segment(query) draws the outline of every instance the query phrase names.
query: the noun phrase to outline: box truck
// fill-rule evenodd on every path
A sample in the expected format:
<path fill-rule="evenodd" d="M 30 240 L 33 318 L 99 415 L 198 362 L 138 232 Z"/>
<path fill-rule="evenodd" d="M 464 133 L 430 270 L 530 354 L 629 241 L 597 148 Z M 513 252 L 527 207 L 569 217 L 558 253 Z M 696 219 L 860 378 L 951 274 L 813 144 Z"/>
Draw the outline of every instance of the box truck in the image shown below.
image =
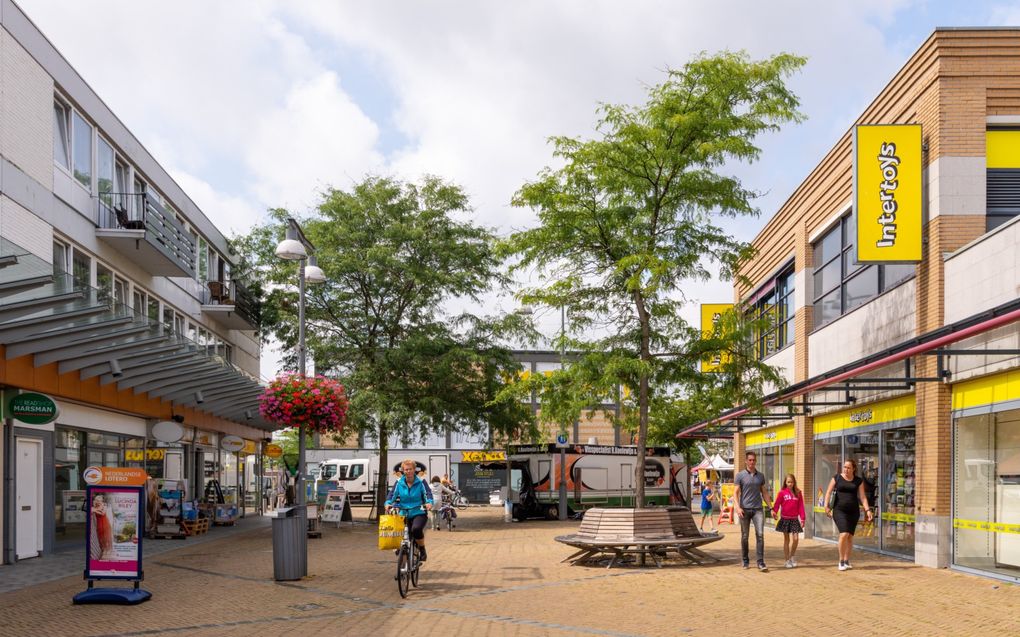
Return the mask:
<path fill-rule="evenodd" d="M 351 503 L 374 503 L 377 480 L 379 473 L 379 454 L 364 457 L 327 459 L 319 463 L 316 475 L 316 492 L 323 492 L 329 489 L 331 485 L 338 485 L 344 488 Z M 430 452 L 411 452 L 399 451 L 388 453 L 387 485 L 389 489 L 396 482 L 400 469 L 400 463 L 408 457 L 416 462 L 420 471 L 425 471 L 427 481 L 433 476 L 450 475 L 450 453 Z"/>
<path fill-rule="evenodd" d="M 572 444 L 565 448 L 565 471 L 568 510 L 581 511 L 595 506 L 608 507 L 635 507 L 636 490 L 634 480 L 638 450 L 637 446 L 617 446 Z M 557 518 L 561 479 L 560 448 L 555 444 L 535 445 L 510 445 L 508 455 L 511 466 L 511 484 L 510 499 L 513 504 L 513 517 L 519 520 L 538 517 Z M 646 449 L 644 462 L 645 500 L 648 505 L 688 505 L 688 469 L 682 458 L 672 454 L 668 447 L 650 447 Z M 507 467 L 505 462 L 495 462 L 484 465 L 495 469 Z"/>

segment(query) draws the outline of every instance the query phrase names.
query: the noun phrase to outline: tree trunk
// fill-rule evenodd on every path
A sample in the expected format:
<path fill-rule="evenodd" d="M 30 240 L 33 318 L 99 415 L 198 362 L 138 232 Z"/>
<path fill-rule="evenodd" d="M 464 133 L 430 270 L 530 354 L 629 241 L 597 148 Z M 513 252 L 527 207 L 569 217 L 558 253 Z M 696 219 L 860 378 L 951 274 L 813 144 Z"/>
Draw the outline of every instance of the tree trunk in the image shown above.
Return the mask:
<path fill-rule="evenodd" d="M 647 441 L 649 406 L 649 384 L 648 371 L 643 371 L 639 381 L 639 422 L 637 444 L 637 460 L 635 468 L 636 508 L 641 509 L 645 507 L 645 454 Z M 651 362 L 649 324 L 650 318 L 646 311 L 640 294 L 635 294 L 636 305 L 641 326 L 641 335 L 640 356 L 643 363 Z"/>
<path fill-rule="evenodd" d="M 381 515 L 384 511 L 384 503 L 388 494 L 388 480 L 389 476 L 388 461 L 388 434 L 385 421 L 381 419 L 378 430 L 379 450 L 379 460 L 375 499 L 373 507 L 377 515 Z"/>

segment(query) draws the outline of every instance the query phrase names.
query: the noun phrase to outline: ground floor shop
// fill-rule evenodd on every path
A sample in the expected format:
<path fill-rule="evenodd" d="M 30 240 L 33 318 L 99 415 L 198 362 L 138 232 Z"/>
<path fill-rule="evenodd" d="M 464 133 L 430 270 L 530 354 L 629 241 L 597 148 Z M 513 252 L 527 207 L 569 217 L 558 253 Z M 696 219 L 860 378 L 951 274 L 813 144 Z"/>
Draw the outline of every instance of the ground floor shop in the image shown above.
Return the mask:
<path fill-rule="evenodd" d="M 161 440 L 154 436 L 155 421 L 93 406 L 56 399 L 59 414 L 54 422 L 34 426 L 11 419 L 4 420 L 2 466 L 5 478 L 3 492 L 4 562 L 23 560 L 81 544 L 86 536 L 87 508 L 84 475 L 87 466 L 142 468 L 158 485 L 169 479 L 181 492 L 179 499 L 199 516 L 204 508 L 209 516 L 229 521 L 261 508 L 263 500 L 255 495 L 259 486 L 256 476 L 262 465 L 256 461 L 261 442 L 171 423 L 180 431 L 179 436 Z M 154 517 L 159 514 L 158 500 L 151 511 Z"/>
<path fill-rule="evenodd" d="M 794 424 L 790 422 L 769 427 L 749 433 L 745 438 L 746 451 L 755 451 L 757 458 L 757 468 L 764 474 L 768 491 L 773 498 L 783 487 L 786 473 L 795 473 L 794 462 Z M 766 525 L 775 526 L 775 519 L 767 516 Z"/>
<path fill-rule="evenodd" d="M 956 568 L 990 574 L 1015 581 L 1020 581 L 1020 369 L 964 382 L 953 387 L 953 489 L 952 498 L 953 524 L 952 563 Z"/>

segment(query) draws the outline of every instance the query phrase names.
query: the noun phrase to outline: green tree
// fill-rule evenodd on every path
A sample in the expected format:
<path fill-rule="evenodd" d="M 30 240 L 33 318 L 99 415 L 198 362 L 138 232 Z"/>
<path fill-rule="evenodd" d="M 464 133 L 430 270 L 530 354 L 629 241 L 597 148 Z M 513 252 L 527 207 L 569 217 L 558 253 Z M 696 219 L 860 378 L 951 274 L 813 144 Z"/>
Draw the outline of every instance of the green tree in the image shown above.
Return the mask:
<path fill-rule="evenodd" d="M 528 337 L 528 325 L 520 316 L 490 317 L 464 313 L 451 315 L 444 311 L 451 301 L 468 299 L 480 304 L 482 295 L 508 280 L 494 249 L 495 238 L 491 231 L 461 220 L 471 211 L 462 189 L 431 176 L 413 185 L 391 179 L 368 177 L 348 191 L 327 189 L 314 215 L 301 221 L 328 282 L 307 288 L 307 345 L 318 373 L 341 379 L 349 395 L 349 435 L 359 432 L 379 442 L 382 479 L 378 481 L 377 502 L 385 498 L 390 435 L 395 435 L 409 445 L 429 434 L 453 430 L 477 434 L 491 432 L 502 437 L 528 436 L 534 427 L 527 405 L 500 395 L 505 379 L 516 377 L 519 365 L 503 344 L 507 337 Z M 271 223 L 258 227 L 234 243 L 245 256 L 251 276 L 269 290 L 264 320 L 267 332 L 284 344 L 286 366 L 296 368 L 297 315 L 296 264 L 275 259 L 272 252 L 283 235 L 287 210 L 274 210 Z"/>
<path fill-rule="evenodd" d="M 589 334 L 561 344 L 579 352 L 579 359 L 564 370 L 570 390 L 544 392 L 549 402 L 576 405 L 579 389 L 594 398 L 627 387 L 635 392 L 623 420 L 637 431 L 637 443 L 643 455 L 650 422 L 670 423 L 670 406 L 706 385 L 718 394 L 728 386 L 746 397 L 770 382 L 779 382 L 774 371 L 755 360 L 731 362 L 714 380 L 699 372 L 698 362 L 708 350 L 698 331 L 680 316 L 687 282 L 709 279 L 713 263 L 728 278 L 751 253 L 750 246 L 728 235 L 719 225 L 720 218 L 756 215 L 755 193 L 721 171 L 728 162 L 755 161 L 761 153 L 755 138 L 801 118 L 796 97 L 783 81 L 803 64 L 805 59 L 785 54 L 754 62 L 741 52 L 696 57 L 650 90 L 643 106 L 602 105 L 595 140 L 553 137 L 554 153 L 563 167 L 545 170 L 517 192 L 512 203 L 537 211 L 540 226 L 513 234 L 504 245 L 505 255 L 517 257 L 516 269 L 538 270 L 543 279 L 520 294 L 525 303 L 567 308 L 571 334 Z M 716 349 L 730 349 L 745 332 L 741 328 L 709 340 Z M 638 506 L 644 506 L 643 461 L 635 466 Z M 563 417 L 556 403 L 549 410 Z M 698 411 L 691 402 L 686 411 Z"/>

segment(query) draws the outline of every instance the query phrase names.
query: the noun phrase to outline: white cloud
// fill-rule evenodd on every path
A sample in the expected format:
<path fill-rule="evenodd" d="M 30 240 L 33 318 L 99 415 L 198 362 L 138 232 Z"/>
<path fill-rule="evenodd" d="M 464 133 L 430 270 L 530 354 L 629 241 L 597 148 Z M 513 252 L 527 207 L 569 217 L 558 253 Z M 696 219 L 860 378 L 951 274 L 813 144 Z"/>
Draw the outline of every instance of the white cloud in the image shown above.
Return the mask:
<path fill-rule="evenodd" d="M 366 171 L 378 171 L 383 165 L 383 158 L 375 149 L 378 138 L 378 128 L 343 91 L 336 73 L 328 71 L 292 87 L 282 105 L 262 115 L 253 129 L 243 157 L 251 171 L 254 193 L 263 201 L 286 207 L 306 208 L 316 202 L 318 192 L 328 185 L 344 186 L 359 179 Z"/>

